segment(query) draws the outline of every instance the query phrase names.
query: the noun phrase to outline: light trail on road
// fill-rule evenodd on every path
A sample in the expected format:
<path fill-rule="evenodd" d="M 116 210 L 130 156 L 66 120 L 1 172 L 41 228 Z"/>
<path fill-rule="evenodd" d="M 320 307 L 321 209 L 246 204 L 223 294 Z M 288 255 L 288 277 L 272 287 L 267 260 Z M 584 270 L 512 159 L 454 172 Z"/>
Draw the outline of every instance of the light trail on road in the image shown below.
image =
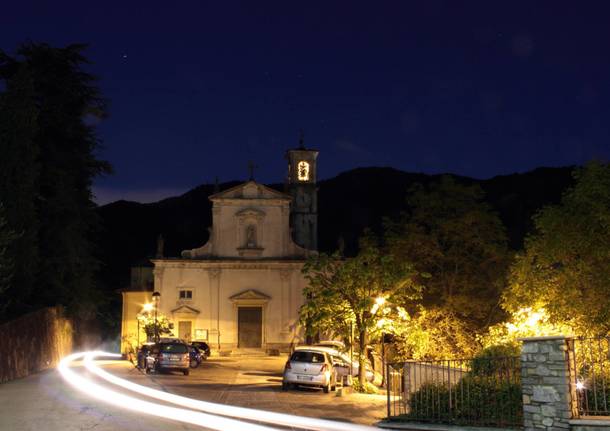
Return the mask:
<path fill-rule="evenodd" d="M 289 426 L 295 428 L 320 431 L 370 431 L 376 428 L 361 425 L 306 417 L 233 406 L 202 401 L 165 392 L 139 385 L 111 374 L 97 366 L 94 362 L 95 357 L 120 357 L 121 355 L 98 351 L 85 354 L 85 366 L 88 370 L 111 383 L 146 396 L 189 408 L 209 413 L 283 426 Z"/>
<path fill-rule="evenodd" d="M 58 367 L 59 372 L 65 380 L 77 389 L 92 397 L 109 404 L 122 408 L 150 415 L 182 422 L 220 431 L 234 430 L 245 431 L 253 430 L 260 431 L 270 431 L 274 429 L 268 427 L 204 413 L 173 407 L 166 406 L 137 399 L 106 388 L 82 377 L 71 370 L 69 364 L 86 356 L 87 352 L 70 354 L 62 359 Z M 115 356 L 113 353 L 106 356 Z"/>
<path fill-rule="evenodd" d="M 183 407 L 215 415 L 229 416 L 238 419 L 253 421 L 279 426 L 285 426 L 302 429 L 321 431 L 370 431 L 376 429 L 368 426 L 286 414 L 206 402 L 161 391 L 137 384 L 118 377 L 100 368 L 94 361 L 99 357 L 109 357 L 118 358 L 122 355 L 99 351 L 93 351 L 80 354 L 84 359 L 84 363 L 87 370 L 110 383 L 139 394 Z M 252 429 L 253 424 L 247 422 L 248 429 Z M 228 429 L 238 429 L 236 428 L 224 428 Z"/>

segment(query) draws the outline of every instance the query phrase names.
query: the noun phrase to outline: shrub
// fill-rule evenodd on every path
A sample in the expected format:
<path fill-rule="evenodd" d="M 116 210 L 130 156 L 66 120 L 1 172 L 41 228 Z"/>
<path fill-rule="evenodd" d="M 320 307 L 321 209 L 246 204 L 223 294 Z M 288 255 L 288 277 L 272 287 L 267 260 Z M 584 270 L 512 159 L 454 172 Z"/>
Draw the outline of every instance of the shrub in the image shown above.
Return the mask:
<path fill-rule="evenodd" d="M 410 396 L 408 418 L 417 420 L 432 421 L 459 424 L 468 424 L 506 426 L 522 424 L 522 398 L 520 382 L 497 381 L 493 378 L 480 376 L 466 375 L 455 384 L 450 386 L 446 383 L 426 383 Z"/>
<path fill-rule="evenodd" d="M 357 379 L 353 381 L 353 386 L 354 391 L 362 393 L 371 394 L 377 394 L 378 390 L 376 386 L 369 382 L 365 382 L 365 384 L 361 385 L 359 381 Z"/>
<path fill-rule="evenodd" d="M 425 382 L 415 392 L 411 393 L 408 403 L 409 407 L 408 419 L 441 422 L 456 424 L 469 424 L 499 426 L 522 426 L 522 397 L 520 379 L 520 362 L 518 357 L 519 347 L 515 345 L 501 345 L 487 348 L 470 361 L 470 371 L 463 374 L 461 378 L 451 384 L 446 381 Z"/>
<path fill-rule="evenodd" d="M 520 345 L 515 344 L 502 344 L 488 347 L 484 349 L 472 360 L 471 367 L 471 374 L 479 376 L 492 376 L 497 374 L 508 375 L 519 366 Z"/>

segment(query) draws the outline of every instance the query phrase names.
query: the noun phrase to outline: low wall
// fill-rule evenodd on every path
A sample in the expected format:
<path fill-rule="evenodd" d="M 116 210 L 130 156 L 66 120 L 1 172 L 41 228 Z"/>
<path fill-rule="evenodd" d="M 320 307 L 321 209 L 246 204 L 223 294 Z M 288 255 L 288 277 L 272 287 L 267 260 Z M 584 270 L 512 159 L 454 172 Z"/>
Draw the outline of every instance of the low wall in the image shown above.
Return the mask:
<path fill-rule="evenodd" d="M 70 320 L 65 317 L 60 307 L 42 309 L 28 314 L 7 323 L 0 325 L 0 383 L 19 378 L 56 366 L 61 358 L 71 352 L 73 347 L 73 326 Z"/>

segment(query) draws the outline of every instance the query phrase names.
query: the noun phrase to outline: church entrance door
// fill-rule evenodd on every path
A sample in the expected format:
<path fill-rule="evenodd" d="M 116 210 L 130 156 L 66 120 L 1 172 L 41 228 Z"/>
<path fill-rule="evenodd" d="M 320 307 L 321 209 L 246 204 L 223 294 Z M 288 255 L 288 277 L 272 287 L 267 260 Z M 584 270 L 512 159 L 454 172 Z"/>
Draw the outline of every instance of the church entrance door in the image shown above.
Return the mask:
<path fill-rule="evenodd" d="M 238 307 L 238 348 L 258 348 L 262 347 L 262 307 Z"/>
<path fill-rule="evenodd" d="M 190 342 L 191 338 L 192 322 L 190 321 L 179 321 L 178 331 L 179 337 L 179 338 L 188 342 Z"/>

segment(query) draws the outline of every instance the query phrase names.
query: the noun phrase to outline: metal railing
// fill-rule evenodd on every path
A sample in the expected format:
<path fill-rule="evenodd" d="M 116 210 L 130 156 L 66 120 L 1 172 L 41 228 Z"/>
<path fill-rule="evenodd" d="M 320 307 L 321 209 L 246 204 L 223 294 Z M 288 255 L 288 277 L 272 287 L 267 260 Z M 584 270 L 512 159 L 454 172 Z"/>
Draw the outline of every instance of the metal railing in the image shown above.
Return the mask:
<path fill-rule="evenodd" d="M 389 364 L 387 368 L 388 382 L 388 419 L 392 420 L 441 423 L 461 425 L 521 428 L 523 424 L 523 410 L 520 377 L 520 359 L 516 357 L 498 357 L 457 360 L 413 361 L 396 364 Z"/>
<path fill-rule="evenodd" d="M 576 397 L 578 416 L 610 416 L 610 337 L 600 337 L 598 338 L 575 338 L 572 349 L 573 364 L 571 365 L 574 390 Z"/>

